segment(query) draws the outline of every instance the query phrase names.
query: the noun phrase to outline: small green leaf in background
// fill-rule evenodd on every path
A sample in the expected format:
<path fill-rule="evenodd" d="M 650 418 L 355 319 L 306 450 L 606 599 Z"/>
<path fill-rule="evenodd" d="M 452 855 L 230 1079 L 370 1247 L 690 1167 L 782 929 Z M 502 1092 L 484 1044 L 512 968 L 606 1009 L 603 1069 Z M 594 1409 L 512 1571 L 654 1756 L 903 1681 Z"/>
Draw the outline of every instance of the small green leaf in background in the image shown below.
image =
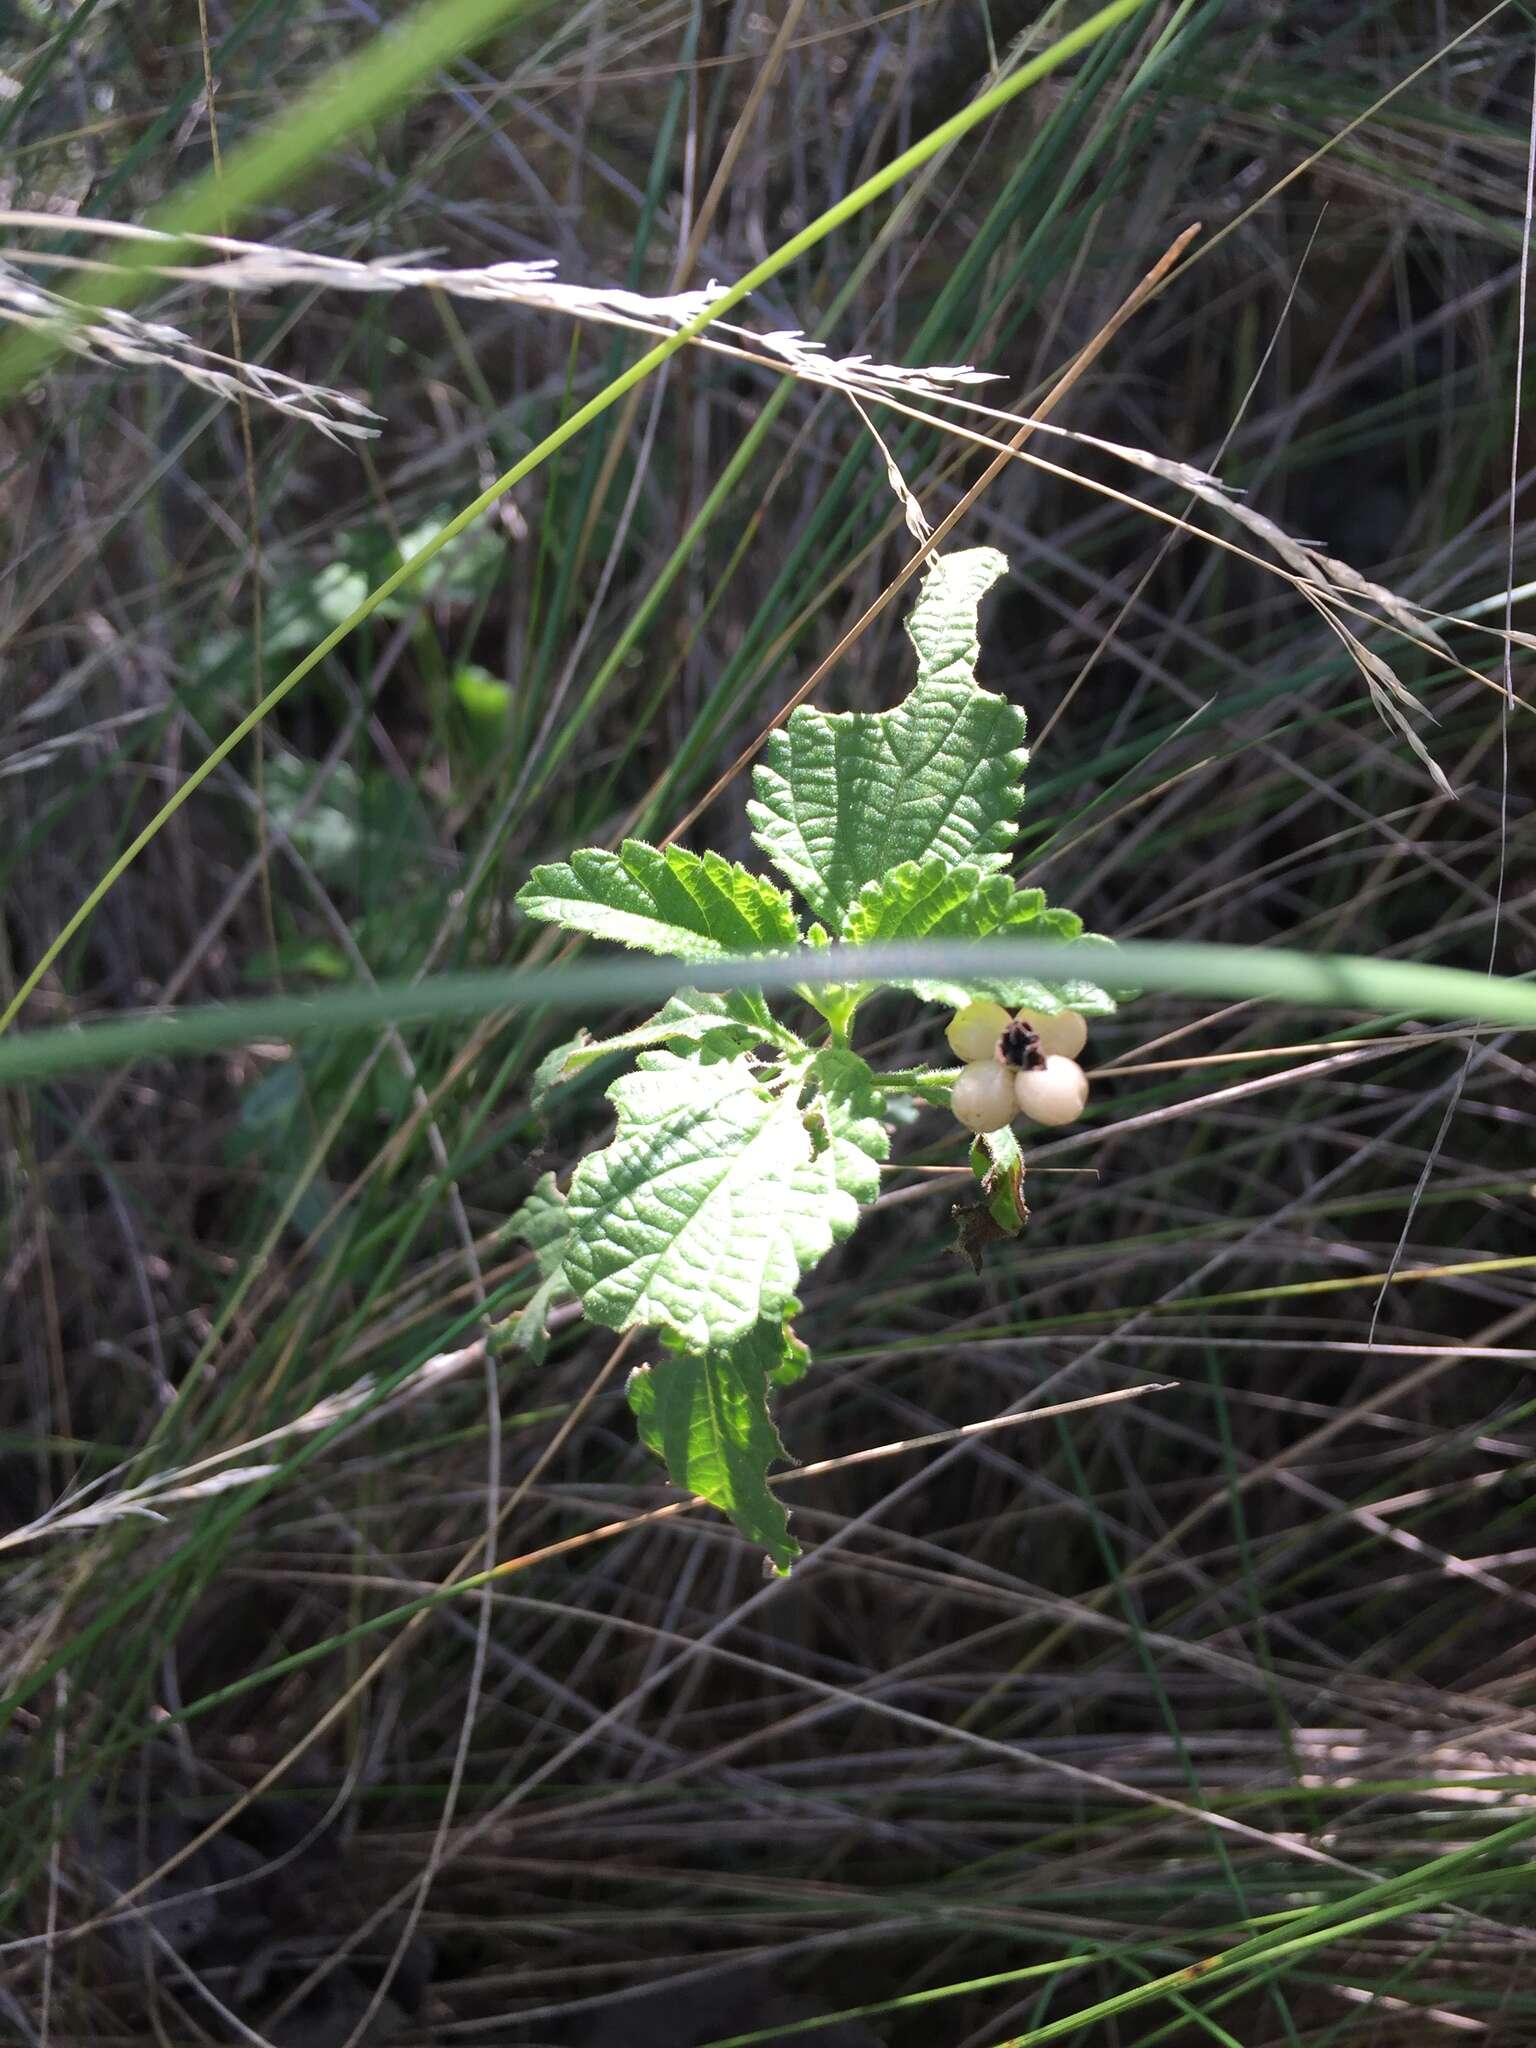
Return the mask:
<path fill-rule="evenodd" d="M 1021 709 L 975 684 L 979 600 L 1007 567 L 997 550 L 980 548 L 943 556 L 928 573 L 907 628 L 918 655 L 918 684 L 893 710 L 878 714 L 831 714 L 800 708 L 771 739 L 754 778 L 755 800 L 747 806 L 756 842 L 767 858 L 839 936 L 859 892 L 900 864 L 934 855 L 990 872 L 1005 866 L 1015 839 L 1023 796 L 1025 717 Z"/>
<path fill-rule="evenodd" d="M 537 867 L 517 897 L 518 906 L 528 915 L 630 946 L 689 960 L 715 959 L 731 953 L 786 950 L 799 944 L 799 926 L 787 895 L 775 885 L 712 852 L 699 857 L 676 846 L 662 851 L 630 839 L 617 854 L 595 849 L 578 850 L 569 862 Z"/>
<path fill-rule="evenodd" d="M 804 1349 L 778 1318 L 765 1318 L 731 1346 L 694 1353 L 667 1352 L 630 1375 L 626 1391 L 643 1441 L 663 1462 L 674 1485 L 721 1508 L 745 1536 L 761 1545 L 782 1574 L 801 1550 L 789 1532 L 786 1510 L 765 1483 L 770 1464 L 787 1456 L 767 1408 L 768 1385 L 803 1370 Z"/>
<path fill-rule="evenodd" d="M 698 1351 L 735 1342 L 762 1319 L 787 1315 L 800 1275 L 858 1223 L 859 1198 L 843 1182 L 866 1186 L 873 1170 L 860 1142 L 860 1115 L 841 1089 L 822 1090 L 829 1127 L 845 1127 L 818 1160 L 793 1085 L 771 1086 L 744 1056 L 712 1065 L 660 1051 L 641 1055 L 637 1072 L 624 1076 L 608 1091 L 618 1113 L 618 1134 L 606 1149 L 583 1160 L 573 1176 L 569 1201 L 572 1234 L 564 1269 L 589 1318 L 611 1329 L 658 1328 Z"/>
<path fill-rule="evenodd" d="M 261 639 L 263 679 L 276 680 L 291 662 L 359 610 L 376 584 L 394 572 L 449 522 L 445 509 L 427 518 L 396 540 L 381 522 L 369 520 L 340 535 L 333 558 L 312 569 L 300 557 L 267 599 Z M 427 604 L 471 604 L 488 594 L 506 558 L 505 542 L 496 524 L 483 520 L 452 540 L 413 580 L 374 607 L 379 618 L 398 621 Z M 255 664 L 254 642 L 245 630 L 230 628 L 209 633 L 201 639 L 189 678 L 194 685 L 226 685 L 250 674 Z"/>
<path fill-rule="evenodd" d="M 344 559 L 334 559 L 311 573 L 301 569 L 277 587 L 267 603 L 263 619 L 261 675 L 264 681 L 276 679 L 290 662 L 350 615 L 367 597 L 371 582 L 365 570 Z M 223 628 L 203 635 L 191 662 L 189 680 L 194 689 L 226 686 L 246 681 L 255 670 L 255 644 L 250 634 L 239 628 Z"/>
<path fill-rule="evenodd" d="M 402 616 L 418 603 L 470 605 L 486 598 L 508 559 L 504 532 L 494 517 L 483 517 L 450 541 L 399 594 L 386 600 L 378 607 L 382 616 Z M 388 574 L 428 545 L 452 519 L 452 508 L 443 506 L 401 533 L 397 542 L 389 541 L 381 571 Z"/>
<path fill-rule="evenodd" d="M 249 983 L 302 979 L 336 982 L 348 981 L 353 975 L 353 965 L 338 948 L 318 939 L 297 938 L 280 942 L 275 950 L 265 949 L 251 954 L 240 970 L 240 980 Z"/>
<path fill-rule="evenodd" d="M 453 696 L 462 718 L 470 752 L 481 761 L 492 758 L 506 736 L 510 722 L 512 691 L 509 685 L 476 663 L 468 662 L 456 667 L 452 679 Z"/>
<path fill-rule="evenodd" d="M 222 1140 L 225 1161 L 246 1170 L 259 1189 L 262 1208 L 276 1212 L 288 1202 L 297 1181 L 297 1161 L 302 1158 L 311 1119 L 306 1104 L 306 1074 L 298 1057 L 288 1058 L 270 1067 L 241 1092 L 238 1115 Z M 322 1175 L 314 1175 L 302 1188 L 289 1216 L 292 1228 L 304 1237 L 321 1229 L 335 1202 L 336 1190 Z"/>
<path fill-rule="evenodd" d="M 288 753 L 277 750 L 265 761 L 265 797 L 268 820 L 291 842 L 320 877 L 328 880 L 350 872 L 357 859 L 361 840 L 362 777 L 347 762 L 333 768 L 321 797 L 304 812 L 300 810 L 315 777 L 313 766 Z"/>

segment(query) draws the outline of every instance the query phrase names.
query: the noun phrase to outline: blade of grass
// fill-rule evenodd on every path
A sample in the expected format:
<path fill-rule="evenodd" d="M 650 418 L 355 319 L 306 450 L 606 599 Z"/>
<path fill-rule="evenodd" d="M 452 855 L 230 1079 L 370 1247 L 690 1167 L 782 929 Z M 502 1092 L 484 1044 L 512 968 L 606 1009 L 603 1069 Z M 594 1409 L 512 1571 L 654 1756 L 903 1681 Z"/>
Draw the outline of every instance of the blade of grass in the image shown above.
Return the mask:
<path fill-rule="evenodd" d="M 136 1058 L 189 1056 L 273 1038 L 479 1017 L 534 1005 L 573 1009 L 661 1000 L 681 987 L 786 991 L 797 985 L 924 978 L 946 973 L 1071 975 L 1106 971 L 1102 947 L 1017 941 L 826 949 L 782 958 L 700 963 L 593 961 L 436 977 L 421 983 L 268 998 L 16 1034 L 0 1047 L 0 1084 L 40 1080 Z M 1536 984 L 1531 979 L 1488 976 L 1459 968 L 1345 955 L 1310 955 L 1277 949 L 1137 941 L 1116 948 L 1114 972 L 1145 990 L 1471 1020 L 1517 1027 L 1536 1027 Z"/>

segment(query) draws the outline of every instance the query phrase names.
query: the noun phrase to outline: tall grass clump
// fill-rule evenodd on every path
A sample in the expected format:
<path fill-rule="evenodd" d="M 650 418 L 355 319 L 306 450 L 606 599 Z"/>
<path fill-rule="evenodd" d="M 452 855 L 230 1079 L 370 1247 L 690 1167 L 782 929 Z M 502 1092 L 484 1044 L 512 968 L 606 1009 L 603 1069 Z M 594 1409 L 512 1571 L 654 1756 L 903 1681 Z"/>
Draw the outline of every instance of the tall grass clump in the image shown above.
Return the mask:
<path fill-rule="evenodd" d="M 30 2044 L 826 2045 L 1529 2042 L 1536 1730 L 1529 1725 L 1534 1331 L 1531 517 L 1524 411 L 1536 34 L 1523 5 L 1165 0 L 905 8 L 428 0 L 412 12 L 278 0 L 62 9 L 24 3 L 0 28 L 0 633 L 0 1570 L 0 2037 Z M 1082 1118 L 996 1127 L 1002 1030 L 1009 1090 L 1053 1056 L 1087 1071 Z M 931 749 L 891 723 L 942 686 L 953 719 Z M 923 638 L 938 593 L 983 565 L 950 640 Z M 1054 1044 L 1061 1011 L 1093 1015 L 1086 1045 Z"/>

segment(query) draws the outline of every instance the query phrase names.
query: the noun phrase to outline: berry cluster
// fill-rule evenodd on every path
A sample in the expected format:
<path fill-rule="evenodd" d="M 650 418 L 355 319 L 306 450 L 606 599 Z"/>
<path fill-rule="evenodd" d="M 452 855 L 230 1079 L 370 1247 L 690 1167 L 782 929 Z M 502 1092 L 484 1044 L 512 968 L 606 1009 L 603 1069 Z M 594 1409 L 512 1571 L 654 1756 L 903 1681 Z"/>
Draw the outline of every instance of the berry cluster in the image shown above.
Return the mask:
<path fill-rule="evenodd" d="M 951 1104 L 958 1121 L 978 1134 L 1003 1128 L 1019 1113 L 1042 1125 L 1064 1125 L 1080 1117 L 1087 1102 L 1088 1083 L 1076 1057 L 1086 1044 L 1086 1020 L 1073 1010 L 1049 1014 L 1023 1009 L 1012 1016 L 998 1002 L 971 1002 L 955 1014 L 945 1032 L 951 1049 L 965 1064 L 953 1085 Z"/>

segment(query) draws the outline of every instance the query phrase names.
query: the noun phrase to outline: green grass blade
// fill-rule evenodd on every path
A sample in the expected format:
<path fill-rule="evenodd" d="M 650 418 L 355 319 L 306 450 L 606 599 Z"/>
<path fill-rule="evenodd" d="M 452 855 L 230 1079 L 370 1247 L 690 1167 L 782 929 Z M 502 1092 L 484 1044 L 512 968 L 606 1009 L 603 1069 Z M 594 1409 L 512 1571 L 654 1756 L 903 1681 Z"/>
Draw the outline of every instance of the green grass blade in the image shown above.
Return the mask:
<path fill-rule="evenodd" d="M 1103 946 L 990 941 L 820 950 L 780 958 L 702 963 L 586 962 L 464 974 L 300 997 L 283 996 L 16 1034 L 0 1046 L 0 1083 L 33 1082 L 140 1058 L 189 1056 L 267 1039 L 469 1019 L 537 1005 L 577 1011 L 660 1001 L 680 988 L 790 990 L 798 985 L 1019 973 L 1055 977 L 1106 970 Z M 1430 964 L 1230 946 L 1137 942 L 1116 947 L 1115 970 L 1144 990 L 1223 998 L 1261 999 L 1310 1008 L 1364 1010 L 1536 1029 L 1536 983 Z"/>

